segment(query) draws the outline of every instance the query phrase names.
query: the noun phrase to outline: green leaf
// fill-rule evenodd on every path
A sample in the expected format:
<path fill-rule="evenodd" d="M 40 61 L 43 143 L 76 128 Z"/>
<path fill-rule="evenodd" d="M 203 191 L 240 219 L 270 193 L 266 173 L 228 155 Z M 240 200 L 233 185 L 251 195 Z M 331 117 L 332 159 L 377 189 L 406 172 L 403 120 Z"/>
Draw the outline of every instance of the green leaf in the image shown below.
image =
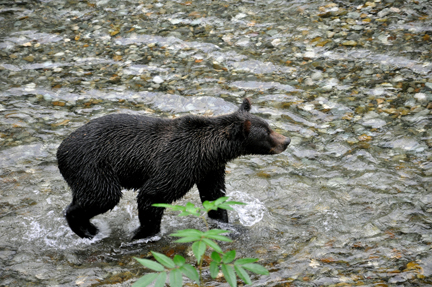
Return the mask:
<path fill-rule="evenodd" d="M 227 264 L 231 262 L 235 259 L 236 253 L 235 249 L 225 253 L 222 258 L 223 263 Z"/>
<path fill-rule="evenodd" d="M 257 262 L 259 260 L 256 258 L 241 258 L 243 259 L 239 259 L 234 262 L 234 265 L 241 265 L 251 263 Z"/>
<path fill-rule="evenodd" d="M 219 268 L 218 263 L 217 263 L 214 261 L 213 260 L 210 264 L 210 274 L 213 279 L 216 278 L 219 272 Z"/>
<path fill-rule="evenodd" d="M 151 251 L 151 252 L 157 261 L 163 265 L 167 268 L 174 268 L 176 267 L 173 260 L 165 255 L 157 252 Z"/>
<path fill-rule="evenodd" d="M 220 253 L 224 252 L 222 250 L 217 243 L 209 239 L 205 238 L 203 238 L 202 241 L 208 246 L 218 252 Z"/>
<path fill-rule="evenodd" d="M 246 203 L 235 201 L 226 201 L 228 202 L 224 202 L 224 204 L 229 205 L 247 205 Z"/>
<path fill-rule="evenodd" d="M 227 201 L 229 197 L 222 197 L 218 198 L 218 199 L 214 201 L 214 205 L 217 206 L 226 201 L 226 199 Z"/>
<path fill-rule="evenodd" d="M 250 263 L 242 265 L 243 268 L 248 270 L 254 273 L 264 275 L 268 275 L 269 273 L 269 271 L 264 267 L 258 264 L 254 263 Z"/>
<path fill-rule="evenodd" d="M 234 209 L 228 205 L 222 204 L 218 206 L 218 208 L 227 210 L 234 211 Z"/>
<path fill-rule="evenodd" d="M 155 283 L 154 287 L 164 287 L 166 282 L 167 274 L 166 272 L 160 272 L 158 276 L 155 282 Z"/>
<path fill-rule="evenodd" d="M 183 266 L 178 269 L 186 276 L 190 279 L 196 282 L 197 283 L 199 283 L 199 276 L 197 271 L 194 267 L 189 264 L 184 264 Z"/>
<path fill-rule="evenodd" d="M 224 264 L 223 263 L 221 267 L 222 271 L 222 272 L 226 280 L 229 284 L 232 287 L 236 287 L 237 285 L 236 277 L 235 274 L 234 269 L 232 266 Z"/>
<path fill-rule="evenodd" d="M 204 235 L 209 235 L 207 234 L 216 235 L 224 233 L 228 233 L 231 231 L 227 230 L 216 229 L 213 229 L 209 230 L 205 232 L 204 231 Z"/>
<path fill-rule="evenodd" d="M 156 278 L 158 275 L 158 273 L 148 273 L 137 280 L 132 286 L 133 287 L 143 287 L 147 286 L 153 282 Z"/>
<path fill-rule="evenodd" d="M 228 242 L 232 242 L 233 241 L 229 238 L 223 235 L 208 234 L 204 236 L 207 238 L 214 239 L 216 240 Z"/>
<path fill-rule="evenodd" d="M 184 257 L 180 255 L 175 255 L 173 259 L 174 263 L 178 266 L 180 267 L 184 265 L 185 261 L 186 261 Z"/>
<path fill-rule="evenodd" d="M 183 211 L 187 208 L 183 207 L 185 206 L 175 205 L 160 203 L 154 203 L 156 204 L 152 204 L 152 206 L 157 207 L 167 208 L 171 209 L 175 211 Z"/>
<path fill-rule="evenodd" d="M 160 264 L 151 260 L 138 258 L 134 257 L 139 263 L 146 267 L 155 271 L 156 271 L 160 272 L 165 270 L 165 268 Z"/>
<path fill-rule="evenodd" d="M 243 280 L 246 284 L 250 284 L 252 283 L 250 278 L 246 271 L 240 266 L 234 266 L 234 268 L 239 278 Z"/>
<path fill-rule="evenodd" d="M 170 286 L 173 287 L 181 287 L 183 282 L 183 280 L 181 272 L 179 269 L 174 269 L 170 271 L 169 278 Z"/>
<path fill-rule="evenodd" d="M 177 215 L 180 216 L 184 216 L 193 215 L 193 213 L 186 211 L 184 211 L 179 214 Z"/>
<path fill-rule="evenodd" d="M 193 203 L 189 202 L 187 202 L 185 206 L 187 210 L 189 210 L 196 207 L 195 206 Z"/>
<path fill-rule="evenodd" d="M 152 204 L 152 206 L 157 207 L 170 208 L 174 208 L 174 205 L 161 203 L 154 203 L 156 204 Z"/>
<path fill-rule="evenodd" d="M 221 262 L 221 258 L 218 252 L 214 251 L 213 251 L 211 255 L 211 259 L 216 262 L 219 263 Z"/>
<path fill-rule="evenodd" d="M 189 202 L 188 202 L 185 207 L 186 207 L 186 211 L 188 212 L 195 213 L 199 210 L 197 209 L 199 208 L 195 207 L 195 205 Z"/>
<path fill-rule="evenodd" d="M 173 211 L 185 211 L 186 209 L 184 206 L 176 205 L 171 208 Z"/>
<path fill-rule="evenodd" d="M 214 210 L 218 209 L 215 206 L 214 202 L 204 201 L 203 203 L 203 207 L 207 210 L 206 211 L 214 209 L 212 210 Z"/>
<path fill-rule="evenodd" d="M 170 236 L 182 237 L 189 236 L 201 236 L 205 233 L 201 231 L 196 229 L 182 229 L 184 230 L 180 230 L 174 233 L 170 234 Z"/>
<path fill-rule="evenodd" d="M 206 244 L 202 241 L 198 241 L 192 244 L 192 250 L 196 258 L 198 263 L 201 261 L 201 258 L 204 253 L 206 249 Z"/>
<path fill-rule="evenodd" d="M 201 240 L 201 237 L 183 237 L 185 238 L 181 238 L 177 240 L 175 240 L 175 242 L 180 243 L 185 243 L 194 241 L 198 241 Z"/>

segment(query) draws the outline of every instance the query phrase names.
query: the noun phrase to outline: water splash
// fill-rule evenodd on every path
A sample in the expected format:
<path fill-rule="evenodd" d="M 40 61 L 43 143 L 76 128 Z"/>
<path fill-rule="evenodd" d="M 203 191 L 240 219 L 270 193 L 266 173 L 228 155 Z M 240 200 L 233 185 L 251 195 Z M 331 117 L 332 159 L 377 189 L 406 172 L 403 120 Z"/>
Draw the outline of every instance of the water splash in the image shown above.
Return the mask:
<path fill-rule="evenodd" d="M 238 213 L 241 224 L 245 226 L 252 226 L 262 220 L 267 209 L 262 202 L 255 198 L 254 198 L 247 194 L 239 191 L 234 191 L 229 194 L 231 200 L 240 201 L 245 203 L 248 205 L 233 205 L 234 210 Z"/>
<path fill-rule="evenodd" d="M 70 249 L 72 247 L 90 245 L 100 241 L 105 238 L 109 237 L 111 233 L 111 229 L 106 221 L 99 219 L 91 220 L 97 227 L 99 231 L 95 237 L 91 239 L 83 238 L 78 238 L 65 223 L 65 219 L 62 217 L 57 217 L 53 211 L 49 211 L 46 217 L 37 219 L 29 217 L 25 217 L 21 223 L 26 226 L 26 232 L 22 237 L 23 241 L 41 246 L 57 249 L 64 250 Z M 48 216 L 49 220 L 46 220 Z"/>
<path fill-rule="evenodd" d="M 128 247 L 136 245 L 145 244 L 151 242 L 156 242 L 160 240 L 161 240 L 162 236 L 160 232 L 159 234 L 149 237 L 140 239 L 132 242 L 125 242 L 121 243 L 120 248 Z"/>

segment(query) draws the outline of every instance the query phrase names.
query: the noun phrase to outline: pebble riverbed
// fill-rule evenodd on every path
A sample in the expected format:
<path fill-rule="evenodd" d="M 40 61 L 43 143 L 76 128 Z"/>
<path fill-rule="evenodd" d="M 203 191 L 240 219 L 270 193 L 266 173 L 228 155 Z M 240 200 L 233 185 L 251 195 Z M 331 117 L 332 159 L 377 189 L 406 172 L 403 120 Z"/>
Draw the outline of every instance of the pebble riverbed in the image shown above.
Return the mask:
<path fill-rule="evenodd" d="M 94 240 L 78 239 L 67 226 L 62 212 L 71 199 L 70 192 L 57 169 L 55 155 L 58 144 L 72 131 L 92 119 L 106 114 L 119 112 L 171 117 L 193 114 L 210 116 L 233 112 L 245 96 L 253 100 L 253 113 L 266 119 L 275 130 L 293 139 L 285 153 L 275 156 L 246 156 L 231 162 L 227 169 L 227 195 L 250 204 L 230 214 L 233 243 L 221 245 L 227 249 L 236 249 L 240 257 L 256 257 L 271 271 L 269 276 L 254 277 L 253 286 L 426 286 L 432 283 L 432 3 L 428 0 L 351 0 L 343 1 L 269 0 L 241 1 L 179 0 L 153 1 L 0 0 L 0 286 L 129 286 L 146 271 L 134 260 L 133 256 L 148 257 L 150 249 L 171 255 L 178 253 L 190 258 L 190 245 L 173 243 L 168 235 L 178 229 L 204 227 L 200 222 L 166 212 L 159 240 L 154 242 L 129 242 L 132 232 L 138 225 L 134 192 L 125 190 L 122 202 L 114 210 L 93 220 L 102 231 Z M 206 286 L 229 286 L 221 278 L 214 280 L 205 273 Z M 179 202 L 200 203 L 195 189 Z"/>

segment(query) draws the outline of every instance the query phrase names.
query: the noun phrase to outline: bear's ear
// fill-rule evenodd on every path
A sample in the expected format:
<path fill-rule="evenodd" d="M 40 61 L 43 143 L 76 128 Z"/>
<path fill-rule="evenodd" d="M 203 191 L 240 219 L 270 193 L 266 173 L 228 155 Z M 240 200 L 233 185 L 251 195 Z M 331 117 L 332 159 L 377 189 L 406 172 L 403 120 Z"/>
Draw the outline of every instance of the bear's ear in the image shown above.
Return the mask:
<path fill-rule="evenodd" d="M 240 112 L 245 111 L 245 112 L 249 112 L 251 109 L 251 100 L 249 98 L 245 98 L 239 109 Z"/>
<path fill-rule="evenodd" d="M 251 125 L 252 125 L 250 120 L 245 120 L 243 124 L 243 134 L 245 137 L 245 138 L 249 135 L 251 127 Z"/>

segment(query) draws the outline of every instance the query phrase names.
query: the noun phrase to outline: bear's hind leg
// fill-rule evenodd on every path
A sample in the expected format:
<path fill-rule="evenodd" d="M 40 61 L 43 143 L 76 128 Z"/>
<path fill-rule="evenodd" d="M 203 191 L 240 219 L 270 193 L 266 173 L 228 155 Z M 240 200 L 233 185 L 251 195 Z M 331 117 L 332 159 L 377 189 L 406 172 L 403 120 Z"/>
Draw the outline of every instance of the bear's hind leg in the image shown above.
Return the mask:
<path fill-rule="evenodd" d="M 95 216 L 87 211 L 86 208 L 83 208 L 79 205 L 72 203 L 67 207 L 66 213 L 65 211 L 65 216 L 69 225 L 73 232 L 82 238 L 87 238 L 92 239 L 98 232 L 97 227 L 90 222 L 90 219 Z"/>
<path fill-rule="evenodd" d="M 120 186 L 114 185 L 116 186 L 106 184 L 99 189 L 94 187 L 93 191 L 83 192 L 83 188 L 74 193 L 73 200 L 66 210 L 65 216 L 72 231 L 82 238 L 93 238 L 98 232 L 97 227 L 90 222 L 90 219 L 98 215 L 106 212 L 114 208 L 119 202 L 122 195 Z"/>

